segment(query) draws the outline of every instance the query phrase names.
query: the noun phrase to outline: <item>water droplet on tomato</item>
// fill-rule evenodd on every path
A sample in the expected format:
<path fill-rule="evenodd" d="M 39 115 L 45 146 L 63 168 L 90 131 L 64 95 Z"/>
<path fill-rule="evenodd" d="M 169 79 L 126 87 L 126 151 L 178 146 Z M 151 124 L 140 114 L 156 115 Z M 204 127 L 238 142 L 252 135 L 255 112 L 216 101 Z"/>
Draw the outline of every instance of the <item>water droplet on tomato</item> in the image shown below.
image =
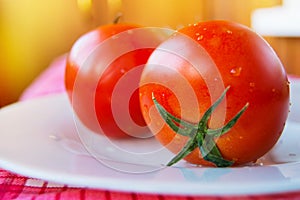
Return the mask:
<path fill-rule="evenodd" d="M 203 39 L 203 35 L 201 35 L 197 37 L 198 42 L 199 41 Z"/>
<path fill-rule="evenodd" d="M 255 87 L 255 83 L 254 82 L 250 82 L 249 84 L 250 88 L 250 92 L 254 92 L 253 91 Z"/>
<path fill-rule="evenodd" d="M 229 34 L 232 34 L 232 31 L 230 30 L 225 31 Z"/>
<path fill-rule="evenodd" d="M 259 166 L 263 166 L 265 164 L 261 162 L 257 164 L 259 164 Z"/>
<path fill-rule="evenodd" d="M 234 76 L 240 76 L 242 69 L 242 67 L 236 67 L 232 69 L 231 68 L 230 74 Z"/>
<path fill-rule="evenodd" d="M 276 90 L 274 87 L 272 90 L 273 93 L 277 91 Z"/>
<path fill-rule="evenodd" d="M 255 83 L 253 82 L 251 82 L 249 83 L 250 87 L 254 88 L 255 87 Z"/>
<path fill-rule="evenodd" d="M 143 106 L 145 110 L 148 110 L 149 108 L 149 106 L 145 104 Z"/>

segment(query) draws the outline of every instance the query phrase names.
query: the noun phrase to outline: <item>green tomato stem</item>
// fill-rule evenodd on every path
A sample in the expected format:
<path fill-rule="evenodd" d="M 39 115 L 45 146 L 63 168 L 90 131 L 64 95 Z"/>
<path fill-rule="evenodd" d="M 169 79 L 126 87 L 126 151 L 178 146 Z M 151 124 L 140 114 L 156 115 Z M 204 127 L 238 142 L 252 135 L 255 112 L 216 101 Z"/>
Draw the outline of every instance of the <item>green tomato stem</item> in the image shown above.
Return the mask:
<path fill-rule="evenodd" d="M 182 149 L 166 166 L 171 166 L 179 161 L 188 155 L 198 147 L 201 154 L 204 160 L 208 161 L 214 164 L 218 167 L 228 167 L 233 165 L 234 161 L 224 159 L 217 146 L 215 142 L 215 139 L 223 135 L 229 131 L 236 123 L 249 106 L 249 102 L 226 124 L 222 127 L 217 129 L 209 129 L 208 124 L 209 120 L 212 114 L 217 107 L 223 100 L 225 98 L 226 94 L 230 87 L 227 87 L 220 97 L 216 101 L 204 114 L 200 120 L 198 124 L 190 123 L 174 116 L 172 114 L 165 110 L 163 106 L 159 104 L 159 103 L 152 93 L 152 98 L 155 105 L 160 114 L 165 121 L 172 130 L 178 134 L 185 136 L 190 138 Z"/>

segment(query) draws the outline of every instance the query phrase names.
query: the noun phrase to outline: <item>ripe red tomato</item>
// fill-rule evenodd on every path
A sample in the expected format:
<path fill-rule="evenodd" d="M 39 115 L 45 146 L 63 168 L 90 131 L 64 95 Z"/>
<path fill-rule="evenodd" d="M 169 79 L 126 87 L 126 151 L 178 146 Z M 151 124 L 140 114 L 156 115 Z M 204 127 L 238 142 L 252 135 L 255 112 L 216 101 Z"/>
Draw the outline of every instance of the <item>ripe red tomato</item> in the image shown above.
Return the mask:
<path fill-rule="evenodd" d="M 77 40 L 70 51 L 67 61 L 65 75 L 65 84 L 67 92 L 73 108 L 78 117 L 86 127 L 97 133 L 105 134 L 110 137 L 119 138 L 128 136 L 143 137 L 143 135 L 148 129 L 145 123 L 139 107 L 138 87 L 140 76 L 144 66 L 153 50 L 159 44 L 161 39 L 157 38 L 151 31 L 143 30 L 141 26 L 125 24 L 114 24 L 102 26 L 86 34 Z"/>
<path fill-rule="evenodd" d="M 146 122 L 157 139 L 172 152 L 178 156 L 178 152 L 187 161 L 191 163 L 208 166 L 236 166 L 256 161 L 273 147 L 283 131 L 289 110 L 289 83 L 284 69 L 279 59 L 270 46 L 258 35 L 248 28 L 236 23 L 225 21 L 208 21 L 184 27 L 164 42 L 152 53 L 142 74 L 140 85 L 140 100 L 142 113 Z M 243 107 L 245 109 L 233 127 L 225 134 L 212 136 L 213 131 L 224 126 L 239 113 Z M 204 114 L 218 99 L 220 104 L 213 109 L 212 114 L 207 120 L 207 124 L 199 123 Z M 218 97 L 226 93 L 224 100 Z M 185 134 L 176 133 L 178 129 Z M 195 134 L 198 130 L 204 134 Z M 218 165 L 218 161 L 227 163 Z M 230 89 L 225 90 L 230 85 Z M 173 128 L 169 125 L 173 123 Z M 185 155 L 181 154 L 185 151 Z"/>

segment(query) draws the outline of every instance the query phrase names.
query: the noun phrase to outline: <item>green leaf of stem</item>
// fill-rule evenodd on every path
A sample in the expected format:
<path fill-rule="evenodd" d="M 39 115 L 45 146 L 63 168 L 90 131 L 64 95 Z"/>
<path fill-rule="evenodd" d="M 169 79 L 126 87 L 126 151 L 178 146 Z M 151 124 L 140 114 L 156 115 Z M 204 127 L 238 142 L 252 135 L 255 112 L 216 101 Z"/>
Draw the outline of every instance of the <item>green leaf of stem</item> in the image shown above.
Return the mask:
<path fill-rule="evenodd" d="M 197 148 L 197 138 L 196 140 L 197 136 L 195 134 L 194 137 L 190 138 L 187 142 L 186 144 L 178 154 L 166 165 L 169 166 L 170 166 L 176 163 L 185 157 Z"/>
<path fill-rule="evenodd" d="M 154 96 L 152 98 L 157 109 L 162 117 L 166 122 L 172 130 L 181 135 L 191 137 L 194 135 L 196 130 L 197 130 L 197 126 L 196 126 L 193 124 L 186 121 L 180 119 L 174 116 L 164 109 L 157 101 Z"/>
<path fill-rule="evenodd" d="M 248 103 L 225 125 L 223 127 L 216 129 L 209 129 L 208 122 L 213 112 L 220 103 L 221 103 L 230 87 L 228 86 L 222 94 L 212 106 L 206 111 L 197 125 L 188 122 L 180 119 L 174 116 L 163 108 L 156 100 L 152 93 L 152 98 L 157 109 L 162 117 L 171 129 L 175 132 L 181 135 L 189 137 L 188 141 L 182 149 L 166 166 L 170 166 L 176 163 L 182 159 L 193 151 L 198 147 L 203 158 L 204 159 L 215 164 L 218 167 L 227 167 L 233 165 L 234 161 L 224 159 L 215 142 L 215 138 L 219 137 L 224 134 L 228 132 L 236 123 L 248 107 L 249 105 Z"/>
<path fill-rule="evenodd" d="M 235 125 L 238 120 L 246 110 L 248 108 L 249 104 L 250 103 L 246 103 L 246 104 L 232 119 L 224 126 L 218 129 L 208 129 L 207 131 L 207 135 L 212 135 L 216 137 L 219 137 L 226 133 Z"/>
<path fill-rule="evenodd" d="M 221 156 L 221 157 L 211 153 L 209 153 L 205 155 L 204 154 L 203 159 L 204 159 L 215 164 L 218 167 L 228 167 L 233 165 L 234 163 L 234 161 L 230 161 L 225 159 Z M 201 146 L 200 151 L 202 152 L 206 150 L 203 150 L 203 146 Z"/>
<path fill-rule="evenodd" d="M 222 94 L 217 100 L 204 114 L 199 122 L 198 127 L 199 128 L 204 130 L 201 131 L 206 131 L 208 127 L 208 121 L 212 114 L 212 113 L 220 103 L 221 103 L 230 87 L 228 86 Z"/>
<path fill-rule="evenodd" d="M 207 134 L 202 143 L 198 143 L 198 146 L 204 160 L 206 160 L 213 163 L 218 167 L 226 167 L 230 166 L 235 162 L 224 159 L 221 154 L 215 143 L 214 138 L 214 137 L 208 135 Z"/>

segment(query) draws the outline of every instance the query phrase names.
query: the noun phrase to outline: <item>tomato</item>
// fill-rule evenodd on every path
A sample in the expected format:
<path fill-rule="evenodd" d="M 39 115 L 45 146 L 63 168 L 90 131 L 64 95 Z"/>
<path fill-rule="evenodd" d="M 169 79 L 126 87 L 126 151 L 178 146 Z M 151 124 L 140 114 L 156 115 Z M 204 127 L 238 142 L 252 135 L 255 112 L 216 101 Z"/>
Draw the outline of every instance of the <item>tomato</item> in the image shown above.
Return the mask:
<path fill-rule="evenodd" d="M 76 115 L 85 126 L 96 133 L 104 134 L 113 138 L 120 138 L 128 136 L 143 137 L 143 135 L 148 129 L 145 123 L 139 107 L 138 86 L 142 70 L 150 55 L 160 42 L 160 39 L 154 34 L 137 25 L 123 24 L 111 24 L 102 26 L 84 35 L 75 42 L 69 54 L 66 65 L 65 78 L 65 84 L 68 95 Z"/>
<path fill-rule="evenodd" d="M 208 166 L 237 166 L 254 162 L 272 148 L 279 138 L 284 128 L 289 110 L 289 84 L 286 73 L 278 57 L 264 39 L 247 27 L 233 22 L 225 21 L 208 21 L 191 25 L 181 29 L 158 47 L 151 55 L 143 71 L 140 83 L 140 100 L 142 113 L 146 122 L 158 141 L 175 154 L 194 164 Z M 220 131 L 222 127 L 226 126 L 233 118 L 234 124 L 226 133 L 212 135 L 213 131 Z M 206 111 L 212 111 L 211 115 L 207 115 Z M 222 165 L 223 160 L 226 164 Z"/>

